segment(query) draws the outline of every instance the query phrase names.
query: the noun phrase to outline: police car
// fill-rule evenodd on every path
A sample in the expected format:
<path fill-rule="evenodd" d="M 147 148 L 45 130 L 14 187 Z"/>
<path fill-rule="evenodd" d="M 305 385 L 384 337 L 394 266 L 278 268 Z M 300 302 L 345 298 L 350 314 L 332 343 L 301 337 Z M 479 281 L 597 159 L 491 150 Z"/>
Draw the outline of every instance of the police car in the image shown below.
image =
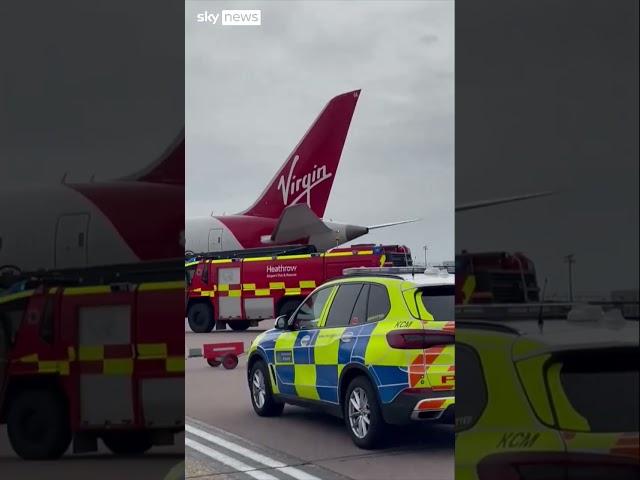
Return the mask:
<path fill-rule="evenodd" d="M 253 407 L 257 414 L 264 417 L 281 415 L 285 404 L 319 408 L 343 418 L 353 442 L 361 448 L 370 449 L 381 445 L 387 424 L 403 425 L 418 421 L 453 422 L 455 398 L 455 379 L 454 276 L 444 270 L 409 267 L 348 268 L 342 277 L 328 282 L 314 290 L 290 317 L 277 317 L 275 328 L 258 335 L 248 351 L 248 381 Z"/>
<path fill-rule="evenodd" d="M 552 304 L 543 305 L 495 305 L 458 307 L 456 311 L 456 359 L 459 369 L 459 396 L 456 421 L 456 480 L 530 479 L 606 479 L 625 480 L 640 477 L 638 430 L 638 371 L 639 361 L 638 322 L 624 320 L 619 310 L 604 311 L 600 307 Z"/>

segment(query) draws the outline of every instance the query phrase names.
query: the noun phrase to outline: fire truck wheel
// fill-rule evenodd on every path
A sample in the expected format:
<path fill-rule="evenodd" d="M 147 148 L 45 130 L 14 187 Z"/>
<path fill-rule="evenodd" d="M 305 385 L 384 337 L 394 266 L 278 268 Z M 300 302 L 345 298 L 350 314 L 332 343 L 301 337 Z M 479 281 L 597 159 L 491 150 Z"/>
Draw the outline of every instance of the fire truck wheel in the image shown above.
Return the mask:
<path fill-rule="evenodd" d="M 251 371 L 250 380 L 251 399 L 254 410 L 259 416 L 268 417 L 280 416 L 284 408 L 284 403 L 277 402 L 274 397 L 272 391 L 266 364 L 262 361 L 258 361 L 253 366 Z"/>
<path fill-rule="evenodd" d="M 241 320 L 237 320 L 239 321 L 232 321 L 228 322 L 228 324 L 232 330 L 237 331 L 243 331 L 248 329 L 250 325 L 249 321 Z"/>
<path fill-rule="evenodd" d="M 215 323 L 213 316 L 213 312 L 210 306 L 204 303 L 197 303 L 190 308 L 188 312 L 188 320 L 189 326 L 194 333 L 209 333 L 213 330 Z"/>
<path fill-rule="evenodd" d="M 54 460 L 59 458 L 66 452 L 72 440 L 72 436 L 67 408 L 61 396 L 52 391 L 43 389 L 24 390 L 16 395 L 11 402 L 7 416 L 7 428 L 10 444 L 17 455 L 26 460 Z"/>
<path fill-rule="evenodd" d="M 151 448 L 153 444 L 150 433 L 146 431 L 137 431 L 117 432 L 107 432 L 102 435 L 103 444 L 113 453 L 117 455 L 128 456 L 142 455 Z"/>

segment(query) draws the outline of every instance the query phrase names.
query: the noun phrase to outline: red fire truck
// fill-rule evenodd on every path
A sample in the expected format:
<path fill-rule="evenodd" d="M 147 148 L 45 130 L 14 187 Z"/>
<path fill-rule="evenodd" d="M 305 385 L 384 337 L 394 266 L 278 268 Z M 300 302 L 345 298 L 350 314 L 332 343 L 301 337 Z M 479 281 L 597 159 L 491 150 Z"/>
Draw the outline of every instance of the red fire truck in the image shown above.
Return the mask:
<path fill-rule="evenodd" d="M 344 269 L 353 267 L 412 266 L 411 253 L 408 247 L 397 245 L 386 245 L 360 244 L 342 248 L 335 248 L 324 253 L 317 252 L 313 246 L 305 245 L 259 249 L 250 249 L 232 252 L 201 254 L 187 260 L 185 266 L 190 275 L 189 296 L 186 312 L 190 328 L 197 333 L 210 332 L 213 328 L 224 329 L 227 323 L 233 330 L 245 330 L 262 320 L 292 313 L 305 298 L 319 285 L 331 279 L 341 276 Z"/>
<path fill-rule="evenodd" d="M 456 257 L 455 265 L 456 281 L 456 304 L 501 303 L 531 303 L 539 301 L 539 292 L 534 263 L 522 253 L 493 252 L 473 253 L 464 251 Z"/>
<path fill-rule="evenodd" d="M 181 279 L 183 267 L 180 260 L 139 264 L 72 272 L 50 272 L 19 282 L 0 296 L 0 423 L 6 424 L 10 443 L 16 454 L 25 459 L 56 459 L 63 455 L 73 442 L 73 453 L 96 452 L 98 438 L 115 454 L 142 454 L 155 445 L 173 445 L 175 434 L 184 429 L 184 348 L 176 318 L 180 318 L 184 285 Z"/>

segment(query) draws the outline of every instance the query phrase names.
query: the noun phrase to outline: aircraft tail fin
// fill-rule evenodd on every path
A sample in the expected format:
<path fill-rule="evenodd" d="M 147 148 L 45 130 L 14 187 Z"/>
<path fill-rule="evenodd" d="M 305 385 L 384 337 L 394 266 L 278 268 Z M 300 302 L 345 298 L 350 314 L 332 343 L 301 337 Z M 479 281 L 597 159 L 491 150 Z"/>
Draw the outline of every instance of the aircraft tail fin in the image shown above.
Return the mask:
<path fill-rule="evenodd" d="M 325 107 L 299 143 L 253 205 L 241 214 L 271 218 L 279 218 L 286 207 L 305 202 L 316 216 L 323 217 L 351 122 L 359 96 L 360 89 L 334 97 Z"/>
<path fill-rule="evenodd" d="M 185 185 L 185 147 L 184 126 L 165 151 L 154 162 L 137 172 L 121 179 L 123 181 L 133 181 L 151 183 L 178 185 Z"/>

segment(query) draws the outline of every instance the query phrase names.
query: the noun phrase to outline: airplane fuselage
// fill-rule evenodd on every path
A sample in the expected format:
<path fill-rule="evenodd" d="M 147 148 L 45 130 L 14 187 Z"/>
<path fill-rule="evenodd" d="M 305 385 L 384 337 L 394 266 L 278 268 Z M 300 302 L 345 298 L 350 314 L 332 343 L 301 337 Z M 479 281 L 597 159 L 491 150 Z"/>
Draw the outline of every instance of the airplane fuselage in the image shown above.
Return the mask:
<path fill-rule="evenodd" d="M 277 243 L 270 240 L 271 235 L 278 222 L 278 219 L 241 215 L 230 215 L 221 217 L 196 217 L 187 219 L 185 223 L 185 250 L 197 253 L 204 252 L 213 252 L 263 247 L 271 245 L 302 244 L 309 242 L 309 237 L 301 238 L 289 242 Z M 368 228 L 326 221 L 322 222 L 332 231 L 315 239 L 313 243 L 319 251 L 324 251 L 353 240 L 367 233 Z"/>
<path fill-rule="evenodd" d="M 49 185 L 0 190 L 0 203 L 2 210 L 0 221 L 0 274 L 49 269 L 79 268 L 87 266 L 99 266 L 139 261 L 182 257 L 183 252 L 184 216 L 167 213 L 176 211 L 176 204 L 184 203 L 184 187 L 180 186 L 134 182 L 111 182 L 107 183 L 68 184 Z"/>

